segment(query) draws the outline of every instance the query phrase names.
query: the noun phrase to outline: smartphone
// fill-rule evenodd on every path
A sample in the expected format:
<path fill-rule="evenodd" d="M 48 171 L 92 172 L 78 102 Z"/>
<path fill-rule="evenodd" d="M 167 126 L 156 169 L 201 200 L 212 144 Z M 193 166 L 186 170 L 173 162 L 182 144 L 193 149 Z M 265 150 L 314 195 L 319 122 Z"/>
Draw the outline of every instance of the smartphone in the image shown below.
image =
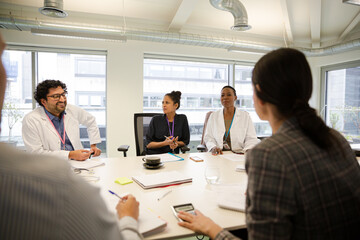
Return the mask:
<path fill-rule="evenodd" d="M 175 216 L 178 220 L 179 221 L 183 222 L 184 221 L 177 216 L 180 211 L 187 212 L 192 213 L 190 214 L 196 215 L 195 212 L 195 210 L 192 204 L 190 203 L 185 203 L 187 204 L 175 205 L 171 207 Z"/>
<path fill-rule="evenodd" d="M 191 156 L 190 159 L 196 162 L 202 162 L 205 161 L 201 158 L 197 156 Z"/>

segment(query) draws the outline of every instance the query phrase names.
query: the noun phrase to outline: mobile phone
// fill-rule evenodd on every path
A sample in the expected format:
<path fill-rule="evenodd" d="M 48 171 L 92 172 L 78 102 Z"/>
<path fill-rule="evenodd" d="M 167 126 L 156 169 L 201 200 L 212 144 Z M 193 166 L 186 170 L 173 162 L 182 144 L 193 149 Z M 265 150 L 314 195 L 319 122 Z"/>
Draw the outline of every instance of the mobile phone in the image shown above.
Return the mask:
<path fill-rule="evenodd" d="M 195 210 L 192 204 L 190 203 L 185 203 L 187 204 L 175 205 L 171 207 L 175 216 L 178 220 L 179 221 L 183 222 L 184 221 L 177 216 L 180 211 L 191 213 L 191 214 L 196 215 L 195 212 Z"/>
<path fill-rule="evenodd" d="M 202 162 L 205 161 L 201 158 L 197 156 L 190 156 L 190 159 L 196 162 Z"/>

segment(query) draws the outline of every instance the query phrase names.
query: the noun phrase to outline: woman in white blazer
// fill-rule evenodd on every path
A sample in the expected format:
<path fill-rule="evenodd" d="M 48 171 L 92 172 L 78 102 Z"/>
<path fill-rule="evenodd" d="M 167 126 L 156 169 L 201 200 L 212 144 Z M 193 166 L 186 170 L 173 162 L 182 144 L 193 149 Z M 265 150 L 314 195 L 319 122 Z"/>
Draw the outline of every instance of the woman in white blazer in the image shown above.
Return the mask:
<path fill-rule="evenodd" d="M 235 101 L 237 98 L 235 89 L 229 85 L 222 88 L 221 95 L 221 103 L 224 108 L 216 111 L 211 114 L 208 121 L 204 137 L 204 141 L 208 151 L 215 155 L 222 154 L 222 150 L 231 150 L 235 152 L 240 152 L 244 153 L 256 145 L 259 141 L 257 137 L 253 123 L 248 113 L 239 109 L 235 108 Z"/>

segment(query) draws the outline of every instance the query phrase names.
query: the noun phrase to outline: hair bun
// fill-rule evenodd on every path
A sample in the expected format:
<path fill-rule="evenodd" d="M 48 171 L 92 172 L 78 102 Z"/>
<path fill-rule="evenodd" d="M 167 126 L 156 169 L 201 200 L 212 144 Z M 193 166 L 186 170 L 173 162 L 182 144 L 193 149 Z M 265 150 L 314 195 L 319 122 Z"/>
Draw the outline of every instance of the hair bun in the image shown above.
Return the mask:
<path fill-rule="evenodd" d="M 181 95 L 182 95 L 181 91 L 173 91 L 170 93 L 176 96 L 180 99 L 181 99 Z"/>

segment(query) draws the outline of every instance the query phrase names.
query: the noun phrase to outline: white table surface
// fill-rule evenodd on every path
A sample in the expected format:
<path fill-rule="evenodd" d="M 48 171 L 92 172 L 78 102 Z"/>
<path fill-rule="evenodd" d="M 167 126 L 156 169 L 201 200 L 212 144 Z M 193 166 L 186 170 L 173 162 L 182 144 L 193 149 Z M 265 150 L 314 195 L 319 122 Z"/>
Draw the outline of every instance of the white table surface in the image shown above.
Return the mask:
<path fill-rule="evenodd" d="M 224 228 L 229 230 L 245 228 L 246 226 L 244 213 L 230 210 L 222 209 L 217 206 L 217 199 L 216 192 L 211 185 L 206 182 L 204 175 L 205 167 L 211 165 L 215 165 L 219 167 L 221 172 L 220 184 L 246 184 L 247 176 L 245 172 L 235 172 L 235 166 L 242 163 L 233 161 L 217 156 L 213 156 L 209 153 L 194 153 L 190 154 L 179 154 L 185 159 L 184 161 L 168 162 L 160 169 L 154 170 L 144 169 L 143 164 L 142 157 L 112 158 L 104 158 L 105 166 L 94 167 L 95 175 L 101 178 L 95 185 L 101 186 L 101 193 L 104 198 L 110 197 L 109 189 L 119 194 L 130 193 L 134 195 L 140 203 L 141 206 L 150 209 L 167 222 L 167 226 L 165 230 L 159 233 L 150 236 L 145 239 L 172 239 L 181 237 L 194 236 L 193 232 L 187 229 L 178 226 L 177 221 L 171 209 L 172 205 L 188 203 L 192 203 L 194 207 L 212 219 Z M 125 185 L 121 185 L 114 182 L 117 177 L 130 177 L 145 174 L 152 174 L 161 171 L 171 171 L 174 170 L 185 173 L 193 177 L 193 182 L 169 187 L 144 190 L 135 182 Z M 195 155 L 203 158 L 205 162 L 194 162 L 188 158 Z M 171 188 L 172 192 L 159 201 L 157 199 Z"/>

